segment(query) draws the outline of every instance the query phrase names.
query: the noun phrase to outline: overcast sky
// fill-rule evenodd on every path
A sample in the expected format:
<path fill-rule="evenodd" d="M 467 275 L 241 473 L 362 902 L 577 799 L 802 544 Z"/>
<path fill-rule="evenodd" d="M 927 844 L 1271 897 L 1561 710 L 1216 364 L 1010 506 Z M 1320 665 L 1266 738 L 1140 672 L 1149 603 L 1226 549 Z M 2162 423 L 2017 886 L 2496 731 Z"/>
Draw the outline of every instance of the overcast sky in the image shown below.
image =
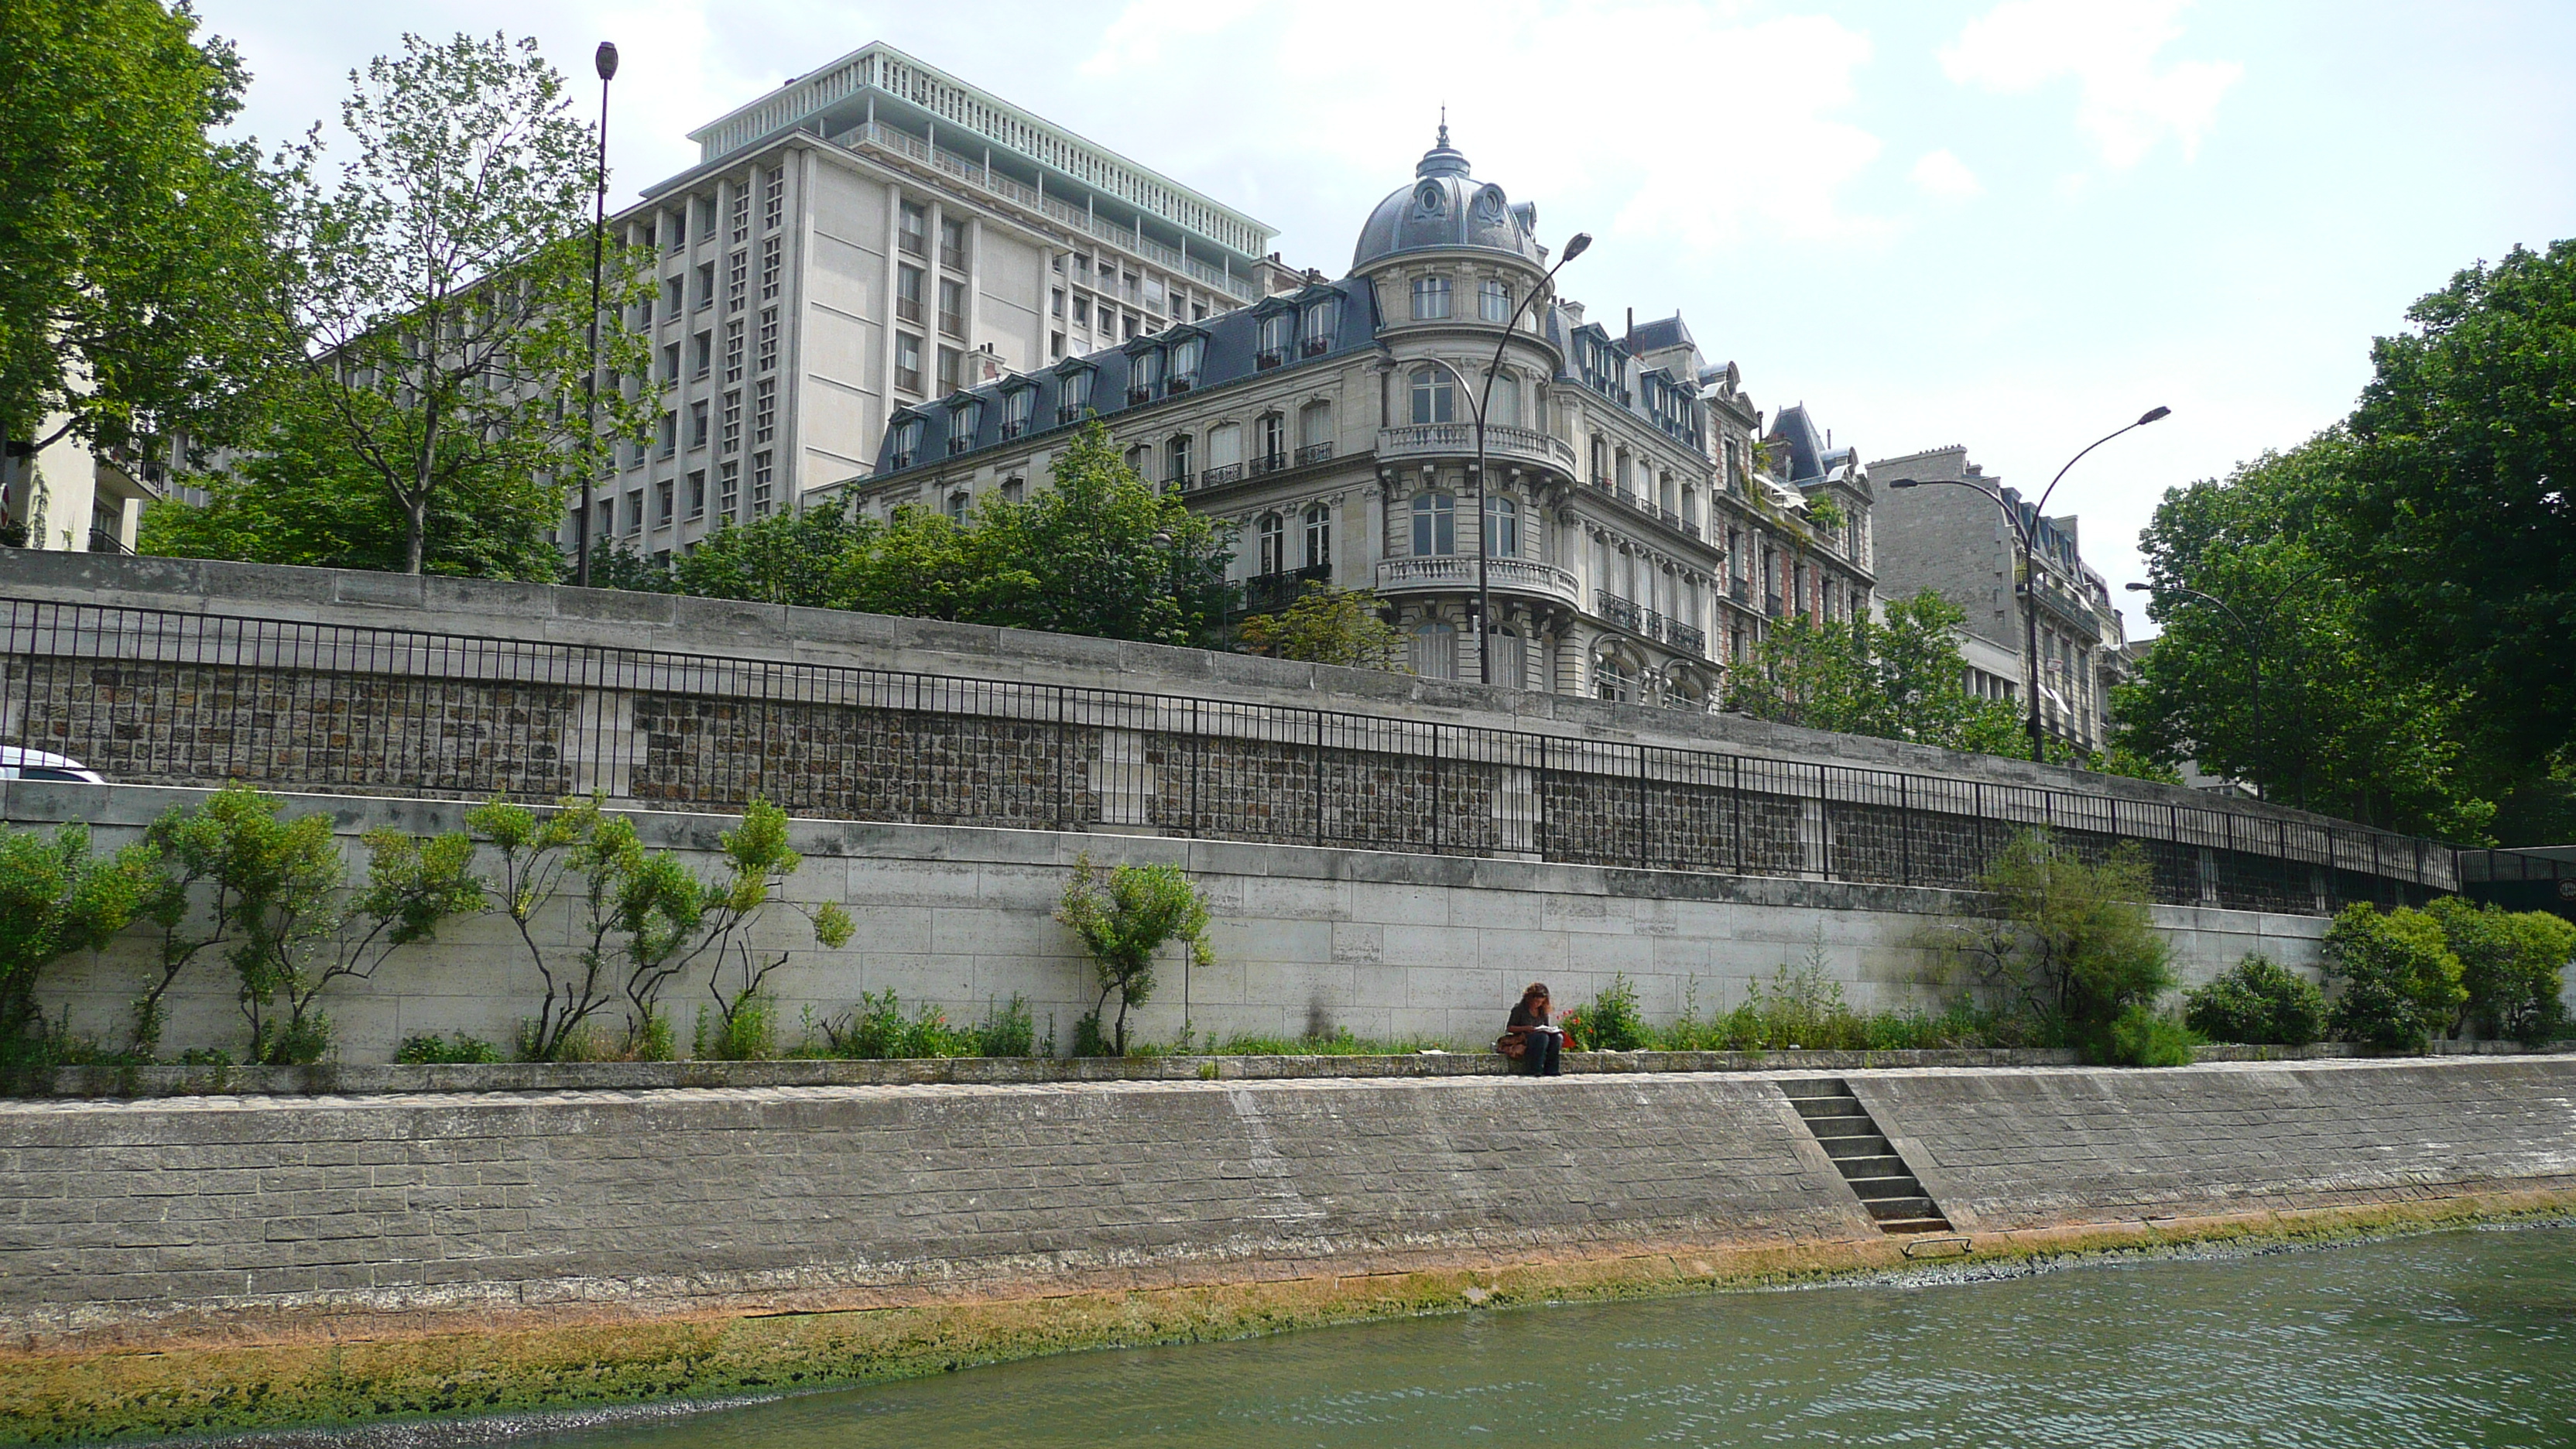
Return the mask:
<path fill-rule="evenodd" d="M 693 163 L 687 130 L 878 38 L 1274 225 L 1287 261 L 1340 275 L 1368 209 L 1408 179 L 1442 106 L 1477 175 L 1538 206 L 1545 241 L 1588 229 L 1597 245 L 1565 273 L 1566 289 L 1608 324 L 1681 312 L 1712 362 L 1736 361 L 1762 407 L 1799 402 L 1871 459 L 1958 441 L 1992 473 L 2034 491 L 2079 447 L 2157 403 L 2175 415 L 2084 460 L 2050 506 L 2080 514 L 2086 555 L 2117 584 L 2138 576 L 2135 539 L 2161 491 L 2299 440 L 2345 413 L 2368 374 L 2368 343 L 2461 266 L 2576 232 L 2576 4 L 2329 0 L 2000 0 L 1816 4 L 1484 3 L 1450 6 L 1391 0 L 874 3 L 852 0 L 423 0 L 383 8 L 291 0 L 200 0 L 209 29 L 237 40 L 255 77 L 246 127 L 270 139 L 334 114 L 350 70 L 412 30 L 528 33 L 584 84 L 595 41 L 613 38 L 624 54 L 610 130 L 616 197 Z"/>

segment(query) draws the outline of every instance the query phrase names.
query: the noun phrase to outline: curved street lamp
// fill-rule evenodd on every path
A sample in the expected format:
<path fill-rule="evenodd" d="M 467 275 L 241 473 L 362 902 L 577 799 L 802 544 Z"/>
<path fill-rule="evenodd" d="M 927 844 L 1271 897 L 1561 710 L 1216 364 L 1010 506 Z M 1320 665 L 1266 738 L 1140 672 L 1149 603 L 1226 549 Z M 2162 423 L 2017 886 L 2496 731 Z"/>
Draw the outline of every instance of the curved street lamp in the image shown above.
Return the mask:
<path fill-rule="evenodd" d="M 1551 294 L 1554 274 L 1589 248 L 1593 239 L 1586 233 L 1577 232 L 1567 242 L 1563 253 L 1545 273 L 1540 283 L 1523 297 L 1501 329 L 1503 334 L 1479 389 L 1457 365 L 1437 356 L 1418 359 L 1443 368 L 1475 397 L 1473 417 L 1475 448 L 1474 520 L 1477 531 L 1477 598 L 1475 621 L 1480 684 L 1492 684 L 1490 655 L 1489 532 L 1485 483 L 1487 415 L 1492 389 L 1522 313 L 1540 296 Z"/>
<path fill-rule="evenodd" d="M 612 42 L 602 41 L 594 52 L 595 69 L 601 82 L 601 106 L 595 169 L 595 203 L 588 339 L 588 369 L 585 388 L 585 465 L 581 491 L 582 505 L 576 531 L 577 543 L 576 586 L 590 586 L 591 538 L 595 482 L 600 466 L 596 428 L 605 205 L 605 153 L 608 117 L 609 84 L 618 69 L 619 53 Z"/>
<path fill-rule="evenodd" d="M 2170 408 L 2158 405 L 2127 425 L 2085 447 L 2061 468 L 2030 510 L 2031 523 L 2000 492 L 1963 479 L 1893 479 L 1888 486 L 1894 490 L 1933 485 L 1964 487 L 1995 502 L 2011 525 L 2020 551 L 2022 580 L 2019 588 L 2025 632 L 2027 727 L 2033 763 L 2044 763 L 2044 735 L 2040 705 L 2040 674 L 2036 640 L 2035 524 L 2057 484 L 2076 463 L 2095 449 L 2117 437 L 2170 415 Z"/>

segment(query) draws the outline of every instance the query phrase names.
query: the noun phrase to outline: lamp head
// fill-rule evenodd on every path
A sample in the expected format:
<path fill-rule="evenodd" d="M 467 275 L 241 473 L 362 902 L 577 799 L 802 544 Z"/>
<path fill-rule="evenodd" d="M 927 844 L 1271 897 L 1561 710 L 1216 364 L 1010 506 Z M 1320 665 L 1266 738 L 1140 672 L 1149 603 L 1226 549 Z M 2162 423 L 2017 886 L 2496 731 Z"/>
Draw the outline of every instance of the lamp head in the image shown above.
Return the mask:
<path fill-rule="evenodd" d="M 2155 422 L 2170 415 L 2172 409 L 2164 406 L 2157 406 L 2139 417 L 2137 425 L 2141 426 Z"/>
<path fill-rule="evenodd" d="M 1908 489 L 1920 486 L 1920 481 L 1909 477 L 1891 480 L 1886 486 L 1892 489 Z"/>
<path fill-rule="evenodd" d="M 613 42 L 602 41 L 595 51 L 595 68 L 600 79 L 604 82 L 612 80 L 618 68 L 619 54 Z"/>
<path fill-rule="evenodd" d="M 2150 586 L 2146 584 L 2137 582 L 2129 582 L 2124 585 L 2125 590 L 2131 592 L 2150 592 Z"/>
<path fill-rule="evenodd" d="M 1559 263 L 1569 262 L 1582 254 L 1591 245 L 1592 239 L 1588 233 L 1578 232 L 1567 241 Z"/>

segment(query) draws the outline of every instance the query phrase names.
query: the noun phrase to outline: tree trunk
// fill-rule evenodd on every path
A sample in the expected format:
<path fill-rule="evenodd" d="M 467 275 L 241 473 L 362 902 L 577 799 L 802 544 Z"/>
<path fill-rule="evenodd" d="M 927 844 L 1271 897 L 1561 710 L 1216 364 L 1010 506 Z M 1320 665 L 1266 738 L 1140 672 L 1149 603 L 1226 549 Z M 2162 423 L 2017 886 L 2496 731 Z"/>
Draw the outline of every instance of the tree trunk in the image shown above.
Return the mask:
<path fill-rule="evenodd" d="M 440 418 L 435 398 L 424 402 L 423 431 L 416 458 L 414 476 L 408 495 L 403 500 L 406 534 L 406 573 L 416 575 L 423 573 L 427 506 L 431 491 Z"/>

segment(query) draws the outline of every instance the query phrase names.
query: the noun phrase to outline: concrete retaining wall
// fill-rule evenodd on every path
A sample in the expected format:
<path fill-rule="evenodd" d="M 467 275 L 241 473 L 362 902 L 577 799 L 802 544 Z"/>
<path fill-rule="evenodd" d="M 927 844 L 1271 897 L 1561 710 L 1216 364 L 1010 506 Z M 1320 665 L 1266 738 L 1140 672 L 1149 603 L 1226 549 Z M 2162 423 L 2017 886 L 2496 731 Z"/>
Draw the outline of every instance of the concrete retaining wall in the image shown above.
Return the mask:
<path fill-rule="evenodd" d="M 866 992 L 890 991 L 971 1022 L 994 1000 L 1022 994 L 1067 1047 L 1075 1020 L 1098 999 L 1089 965 L 1050 914 L 1078 852 L 1103 862 L 1168 861 L 1186 866 L 1214 901 L 1213 964 L 1170 959 L 1136 1029 L 1148 1040 L 1172 1040 L 1186 1016 L 1200 1032 L 1295 1035 L 1344 1027 L 1364 1036 L 1428 1035 L 1463 1045 L 1490 1040 L 1523 984 L 1545 979 L 1563 1003 L 1581 1002 L 1624 972 L 1651 1020 L 1671 1020 L 1692 1000 L 1709 1015 L 1743 1001 L 1748 980 L 1818 956 L 1856 1008 L 1935 1006 L 1950 992 L 1918 938 L 1966 897 L 1928 889 L 1139 837 L 796 820 L 791 829 L 806 866 L 789 888 L 797 900 L 845 902 L 860 925 L 848 949 L 826 952 L 780 928 L 772 942 L 792 959 L 773 979 L 792 1043 L 805 1008 L 830 1018 Z M 506 922 L 496 916 L 452 922 L 435 942 L 399 952 L 375 979 L 326 998 L 346 1061 L 384 1062 L 408 1034 L 466 1031 L 505 1045 L 537 1002 L 538 980 Z M 2157 906 L 2185 981 L 2205 979 L 2254 949 L 2312 970 L 2325 921 L 2310 917 Z M 85 819 L 103 848 L 123 844 L 163 811 L 203 799 L 201 790 L 0 783 L 0 820 L 26 828 Z M 68 1007 L 74 1029 L 113 1037 L 156 960 L 150 935 L 138 929 L 100 959 L 58 963 L 43 994 L 53 1015 Z M 225 967 L 205 960 L 174 995 L 162 1050 L 240 1046 L 246 1038 Z M 290 813 L 331 812 L 355 867 L 360 832 L 384 824 L 423 834 L 461 829 L 466 806 L 452 802 L 290 795 Z M 727 817 L 649 813 L 637 816 L 648 844 L 678 849 L 708 874 Z M 709 987 L 703 972 L 671 989 L 683 1041 Z M 558 948 L 569 949 L 569 908 L 546 926 Z"/>
<path fill-rule="evenodd" d="M 1723 1244 L 1879 1239 L 1771 1075 L 837 1088 L 369 1099 L 0 1104 L 0 1332 L 31 1345 L 77 1331 L 466 1309 L 481 1323 L 564 1308 L 619 1312 L 849 1307 L 935 1298 L 1344 1275 Z M 2576 1183 L 2576 1058 L 1846 1075 L 1964 1228 L 2075 1224 L 2194 1209 L 2237 1210 Z"/>

